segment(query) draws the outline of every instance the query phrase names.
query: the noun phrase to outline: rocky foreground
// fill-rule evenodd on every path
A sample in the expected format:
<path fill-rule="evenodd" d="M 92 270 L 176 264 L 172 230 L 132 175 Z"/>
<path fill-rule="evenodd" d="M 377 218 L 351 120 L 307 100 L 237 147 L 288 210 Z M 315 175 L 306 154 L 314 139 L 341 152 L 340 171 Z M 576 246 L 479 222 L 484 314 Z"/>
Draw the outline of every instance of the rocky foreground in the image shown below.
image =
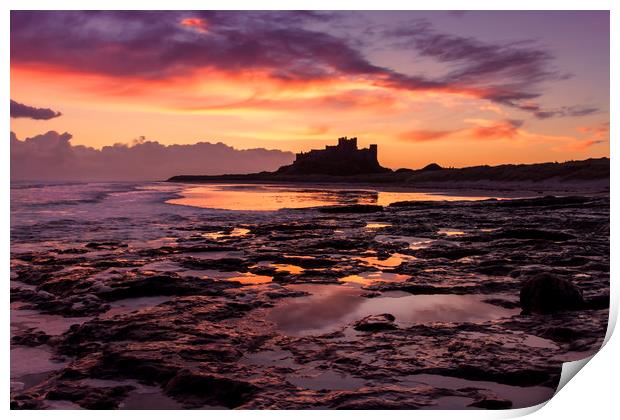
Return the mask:
<path fill-rule="evenodd" d="M 276 212 L 270 217 L 175 215 L 140 222 L 162 227 L 161 237 L 140 242 L 124 240 L 111 219 L 79 226 L 71 219 L 40 227 L 12 231 L 12 369 L 11 407 L 18 409 L 70 408 L 405 409 L 428 408 L 514 408 L 537 404 L 550 398 L 559 379 L 562 362 L 584 358 L 600 348 L 607 328 L 609 296 L 609 199 L 604 197 L 548 197 L 507 201 L 455 202 L 400 202 L 388 206 L 345 206 Z M 108 232 L 113 239 L 88 242 L 86 232 Z M 54 230 L 75 232 L 61 241 L 48 241 Z M 41 242 L 35 250 L 21 245 Z M 27 365 L 44 362 L 40 368 Z"/>

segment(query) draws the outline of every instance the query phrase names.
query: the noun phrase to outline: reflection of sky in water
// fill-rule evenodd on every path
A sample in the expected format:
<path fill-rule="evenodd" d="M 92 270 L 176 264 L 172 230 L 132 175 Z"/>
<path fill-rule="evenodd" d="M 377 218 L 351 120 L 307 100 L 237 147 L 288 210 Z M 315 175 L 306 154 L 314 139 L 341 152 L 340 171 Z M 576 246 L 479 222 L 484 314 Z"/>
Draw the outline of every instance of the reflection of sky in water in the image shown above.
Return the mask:
<path fill-rule="evenodd" d="M 267 318 L 276 323 L 278 329 L 287 334 L 296 335 L 313 335 L 331 332 L 369 315 L 385 313 L 394 314 L 397 323 L 460 322 L 480 322 L 514 315 L 520 311 L 516 309 L 508 309 L 486 303 L 481 300 L 489 296 L 465 295 L 413 295 L 402 292 L 387 292 L 379 297 L 371 298 L 362 297 L 359 287 L 342 285 L 290 285 L 291 289 L 309 292 L 311 295 L 288 299 L 269 311 Z"/>
<path fill-rule="evenodd" d="M 180 269 L 179 271 L 182 275 L 203 278 L 207 278 L 220 281 L 233 281 L 248 285 L 268 283 L 274 280 L 272 276 L 254 274 L 249 272 L 244 272 L 244 273 L 235 271 L 229 272 L 225 272 L 207 269 L 208 270 L 186 270 Z"/>
<path fill-rule="evenodd" d="M 392 226 L 392 224 L 388 223 L 367 223 L 365 227 L 366 229 L 371 230 L 375 230 L 383 228 Z"/>
<path fill-rule="evenodd" d="M 439 229 L 437 233 L 441 235 L 452 236 L 460 236 L 465 234 L 465 232 L 464 231 L 448 229 Z"/>
<path fill-rule="evenodd" d="M 211 239 L 217 240 L 221 238 L 230 237 L 238 237 L 247 235 L 251 230 L 244 228 L 234 228 L 231 232 L 227 233 L 223 231 L 211 232 L 203 233 L 202 236 Z"/>
<path fill-rule="evenodd" d="M 402 274 L 392 273 L 386 273 L 379 271 L 375 271 L 373 272 L 365 272 L 348 276 L 342 277 L 339 281 L 347 283 L 355 283 L 363 285 L 369 285 L 376 282 L 402 282 L 408 280 L 411 276 Z"/>
<path fill-rule="evenodd" d="M 303 273 L 305 270 L 301 267 L 296 265 L 288 264 L 271 264 L 271 266 L 275 268 L 277 272 L 284 272 L 289 273 L 295 275 Z"/>
<path fill-rule="evenodd" d="M 168 200 L 168 203 L 188 206 L 234 210 L 256 210 L 263 211 L 276 210 L 284 208 L 302 208 L 320 206 L 344 204 L 376 204 L 385 206 L 398 201 L 413 201 L 417 200 L 432 201 L 478 200 L 490 198 L 479 196 L 458 196 L 435 194 L 419 192 L 402 192 L 336 188 L 328 186 L 312 188 L 272 185 L 244 185 L 212 184 L 210 185 L 191 186 L 181 192 L 182 197 Z"/>
<path fill-rule="evenodd" d="M 244 284 L 258 284 L 269 283 L 274 279 L 270 276 L 253 274 L 254 273 L 241 273 L 241 274 L 227 278 L 226 280 L 231 281 L 235 281 Z"/>
<path fill-rule="evenodd" d="M 555 391 L 553 388 L 537 386 L 524 387 L 500 384 L 495 382 L 483 381 L 477 381 L 431 374 L 414 374 L 406 377 L 399 382 L 405 386 L 414 386 L 424 384 L 447 389 L 474 388 L 487 389 L 491 390 L 501 398 L 509 400 L 513 402 L 513 408 L 521 408 L 528 407 L 539 404 L 551 398 Z"/>
<path fill-rule="evenodd" d="M 356 259 L 360 260 L 373 267 L 381 268 L 388 267 L 396 267 L 400 265 L 403 261 L 414 259 L 414 257 L 402 254 L 396 253 L 391 255 L 387 258 L 381 258 L 372 256 L 370 257 L 356 257 Z"/>

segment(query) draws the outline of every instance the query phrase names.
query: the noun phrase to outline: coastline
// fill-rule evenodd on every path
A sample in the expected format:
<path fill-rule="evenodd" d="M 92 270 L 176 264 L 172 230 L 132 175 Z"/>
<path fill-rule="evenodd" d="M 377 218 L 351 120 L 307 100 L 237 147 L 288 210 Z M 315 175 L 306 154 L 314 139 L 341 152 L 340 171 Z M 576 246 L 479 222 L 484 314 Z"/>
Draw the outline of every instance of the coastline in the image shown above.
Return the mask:
<path fill-rule="evenodd" d="M 383 183 L 356 181 L 344 179 L 325 181 L 272 179 L 268 180 L 256 179 L 233 179 L 214 177 L 212 179 L 198 180 L 185 180 L 175 181 L 167 180 L 166 182 L 190 185 L 200 185 L 219 184 L 244 185 L 302 186 L 306 188 L 329 188 L 372 189 L 388 192 L 423 192 L 433 194 L 467 196 L 492 195 L 504 198 L 519 198 L 534 197 L 544 195 L 569 195 L 608 196 L 610 192 L 609 179 L 593 181 L 573 182 L 507 182 L 485 181 L 456 183 L 452 182 L 430 182 L 415 184 Z"/>
<path fill-rule="evenodd" d="M 366 173 L 354 175 L 328 175 L 319 173 L 297 174 L 290 174 L 275 172 L 266 172 L 246 174 L 206 175 L 178 175 L 165 181 L 193 184 L 213 184 L 228 183 L 288 185 L 343 186 L 361 188 L 372 188 L 388 191 L 458 192 L 458 195 L 477 192 L 501 192 L 508 197 L 526 196 L 580 194 L 584 195 L 608 195 L 610 184 L 610 160 L 605 158 L 559 163 L 548 163 L 470 167 L 457 169 L 437 167 L 417 170 L 405 169 L 381 173 Z"/>

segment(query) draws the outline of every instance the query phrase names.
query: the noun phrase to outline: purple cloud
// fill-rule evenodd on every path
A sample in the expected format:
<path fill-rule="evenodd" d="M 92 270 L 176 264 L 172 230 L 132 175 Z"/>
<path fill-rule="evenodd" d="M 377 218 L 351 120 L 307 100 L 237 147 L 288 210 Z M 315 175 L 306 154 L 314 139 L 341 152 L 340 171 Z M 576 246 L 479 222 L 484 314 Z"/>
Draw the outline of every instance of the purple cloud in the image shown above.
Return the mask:
<path fill-rule="evenodd" d="M 383 35 L 395 40 L 396 44 L 402 48 L 411 49 L 420 56 L 429 57 L 448 66 L 450 70 L 444 75 L 437 78 L 436 82 L 440 85 L 477 89 L 481 92 L 481 96 L 494 102 L 529 112 L 541 119 L 559 116 L 583 116 L 598 112 L 597 108 L 580 106 L 564 107 L 557 109 L 544 109 L 531 101 L 541 96 L 539 85 L 543 82 L 564 80 L 570 76 L 553 67 L 555 56 L 531 40 L 502 43 L 487 43 L 474 38 L 438 33 L 425 20 L 417 20 L 407 26 L 386 30 Z"/>
<path fill-rule="evenodd" d="M 162 78 L 187 73 L 200 68 L 211 68 L 227 72 L 258 69 L 280 79 L 304 81 L 346 76 L 363 76 L 380 85 L 399 89 L 416 90 L 431 89 L 469 92 L 484 99 L 531 113 L 539 118 L 566 115 L 579 116 L 573 112 L 542 109 L 531 101 L 541 96 L 541 83 L 569 77 L 553 67 L 554 55 L 530 41 L 502 43 L 486 43 L 473 38 L 439 33 L 425 20 L 414 20 L 407 25 L 380 31 L 381 37 L 392 42 L 399 48 L 434 60 L 449 67 L 446 74 L 433 78 L 416 74 L 406 74 L 369 62 L 360 49 L 362 42 L 347 36 L 315 29 L 318 22 L 354 19 L 358 15 L 342 12 L 310 12 L 152 11 L 11 11 L 11 60 L 20 63 L 44 63 L 82 71 L 121 77 Z"/>
<path fill-rule="evenodd" d="M 283 165 L 290 164 L 294 157 L 293 153 L 276 150 L 256 149 L 238 150 L 224 144 L 203 142 L 191 145 L 163 145 L 155 141 L 139 140 L 132 145 L 118 144 L 104 147 L 100 150 L 83 146 L 75 146 L 71 144 L 72 134 L 50 131 L 21 141 L 11 131 L 11 180 L 60 180 L 83 181 L 144 180 L 163 180 L 178 174 L 198 175 L 202 174 L 213 175 L 227 173 L 251 173 L 266 170 L 274 170 Z"/>
<path fill-rule="evenodd" d="M 10 100 L 10 118 L 29 118 L 37 120 L 47 120 L 61 116 L 62 114 L 59 112 L 54 111 L 48 108 L 38 108 L 19 103 L 13 100 Z"/>
<path fill-rule="evenodd" d="M 315 12 L 179 12 L 175 11 L 157 12 L 136 11 L 116 12 L 40 11 L 12 11 L 11 16 L 11 59 L 20 62 L 42 62 L 86 71 L 115 76 L 136 76 L 148 78 L 161 78 L 176 74 L 182 74 L 197 68 L 211 67 L 227 71 L 246 69 L 273 69 L 274 74 L 289 78 L 325 77 L 334 69 L 339 71 L 367 72 L 375 70 L 358 52 L 350 48 L 339 39 L 330 35 L 301 28 L 300 23 L 329 17 Z M 202 19 L 208 27 L 209 36 L 181 23 L 186 18 Z"/>
<path fill-rule="evenodd" d="M 590 115 L 597 113 L 599 109 L 594 107 L 578 106 L 561 107 L 556 109 L 542 109 L 537 105 L 525 106 L 525 104 L 521 109 L 531 110 L 537 118 L 544 119 L 554 117 L 578 117 Z"/>

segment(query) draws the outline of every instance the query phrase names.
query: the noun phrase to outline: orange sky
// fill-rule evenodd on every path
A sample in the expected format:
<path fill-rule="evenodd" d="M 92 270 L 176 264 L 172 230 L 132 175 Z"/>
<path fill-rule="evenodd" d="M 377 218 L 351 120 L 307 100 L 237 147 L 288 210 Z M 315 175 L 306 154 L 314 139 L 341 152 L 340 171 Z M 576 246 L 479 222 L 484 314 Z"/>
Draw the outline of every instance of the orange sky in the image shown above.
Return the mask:
<path fill-rule="evenodd" d="M 115 74 L 58 62 L 29 61 L 17 58 L 11 62 L 11 98 L 21 103 L 62 112 L 62 116 L 48 120 L 11 119 L 11 128 L 21 139 L 52 130 L 72 133 L 72 143 L 100 147 L 118 142 L 129 143 L 141 136 L 166 144 L 190 144 L 199 141 L 220 141 L 237 148 L 263 147 L 297 152 L 333 143 L 341 136 L 357 136 L 361 147 L 377 142 L 381 164 L 390 167 L 419 167 L 434 161 L 444 166 L 553 161 L 609 156 L 609 130 L 608 97 L 589 98 L 600 110 L 580 116 L 562 116 L 550 118 L 533 118 L 528 108 L 539 107 L 556 109 L 576 103 L 565 103 L 565 90 L 579 91 L 579 73 L 569 79 L 555 81 L 530 104 L 527 100 L 520 101 L 518 107 L 492 99 L 481 83 L 406 88 L 393 82 L 392 68 L 405 67 L 415 70 L 415 62 L 395 62 L 388 72 L 361 72 L 331 71 L 328 77 L 298 78 L 275 77 L 273 69 L 263 65 L 232 69 L 206 64 L 168 73 L 163 77 L 146 77 L 142 74 Z M 189 17 L 177 20 L 175 24 L 202 37 L 212 36 L 212 25 L 203 18 Z M 366 58 L 379 53 L 367 52 Z M 381 62 L 382 69 L 391 63 Z"/>

